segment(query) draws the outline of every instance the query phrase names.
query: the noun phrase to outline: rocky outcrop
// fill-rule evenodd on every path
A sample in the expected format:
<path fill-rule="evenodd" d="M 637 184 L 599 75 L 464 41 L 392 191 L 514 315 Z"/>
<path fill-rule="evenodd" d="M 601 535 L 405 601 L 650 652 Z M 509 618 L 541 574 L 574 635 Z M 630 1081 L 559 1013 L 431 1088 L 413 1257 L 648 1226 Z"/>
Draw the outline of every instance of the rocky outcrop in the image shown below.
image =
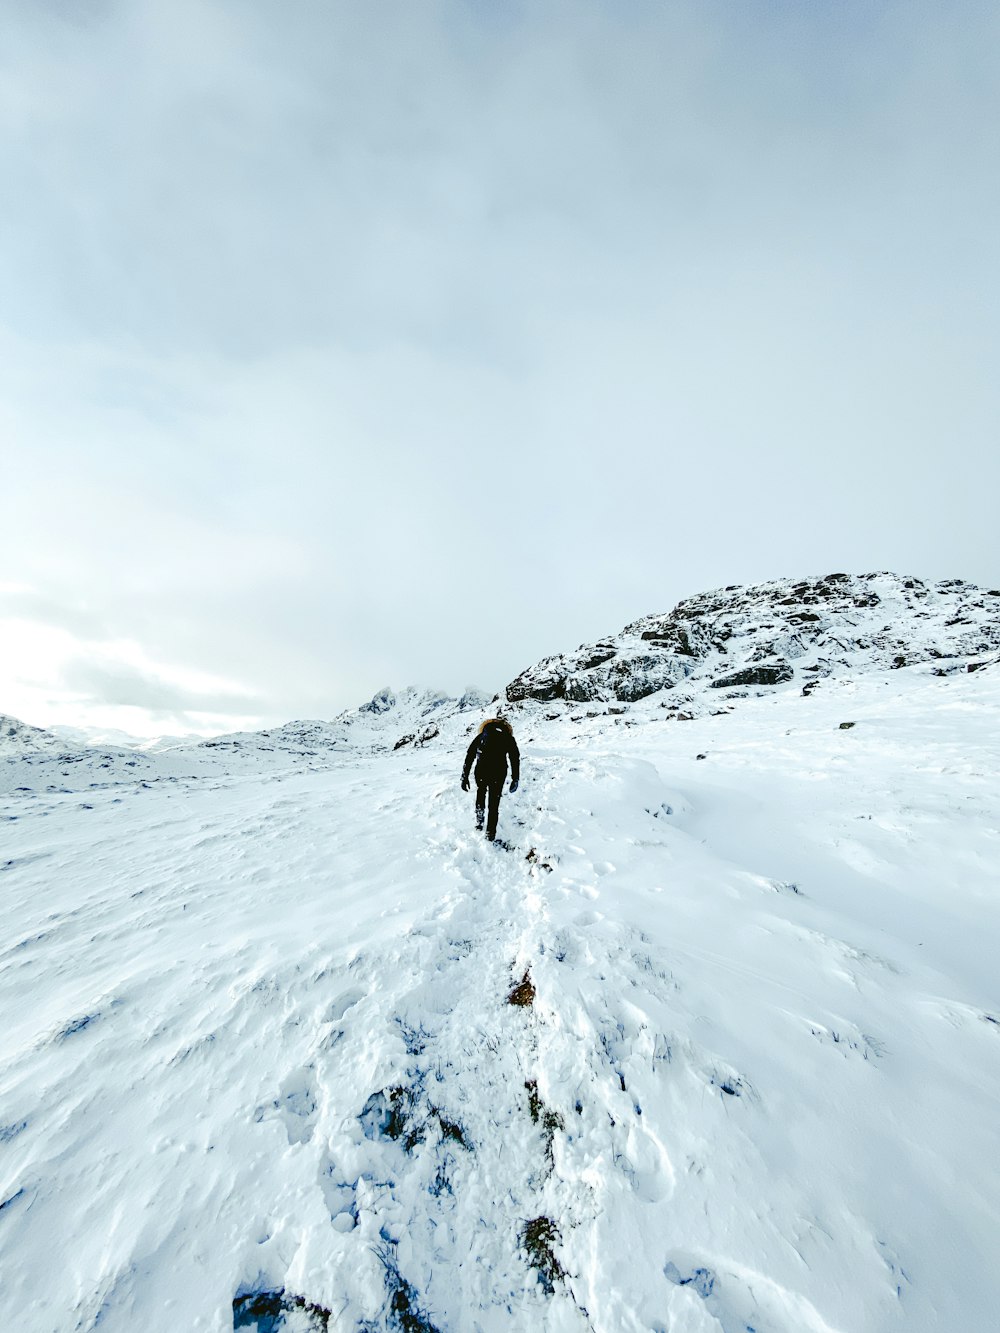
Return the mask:
<path fill-rule="evenodd" d="M 396 706 L 396 697 L 389 686 L 385 686 L 373 696 L 371 700 L 359 707 L 358 711 L 364 713 L 370 713 L 377 716 L 389 711 Z"/>
<path fill-rule="evenodd" d="M 516 705 L 533 701 L 556 704 L 633 703 L 663 693 L 663 701 L 689 709 L 704 689 L 760 694 L 801 678 L 810 693 L 823 679 L 868 665 L 888 669 L 941 660 L 939 670 L 966 669 L 966 663 L 1000 649 L 1000 590 L 984 590 L 956 578 L 932 584 L 886 572 L 855 575 L 839 572 L 820 577 L 723 588 L 683 600 L 668 614 L 647 616 L 625 627 L 619 634 L 542 661 L 523 672 L 505 688 L 506 702 Z"/>
<path fill-rule="evenodd" d="M 771 686 L 783 683 L 792 679 L 795 671 L 788 663 L 782 662 L 777 664 L 749 667 L 709 681 L 710 688 L 729 688 L 754 685 Z"/>
<path fill-rule="evenodd" d="M 6 714 L 0 714 L 0 757 L 38 753 L 45 754 L 56 753 L 60 751 L 74 752 L 80 747 L 44 729 L 30 725 Z"/>

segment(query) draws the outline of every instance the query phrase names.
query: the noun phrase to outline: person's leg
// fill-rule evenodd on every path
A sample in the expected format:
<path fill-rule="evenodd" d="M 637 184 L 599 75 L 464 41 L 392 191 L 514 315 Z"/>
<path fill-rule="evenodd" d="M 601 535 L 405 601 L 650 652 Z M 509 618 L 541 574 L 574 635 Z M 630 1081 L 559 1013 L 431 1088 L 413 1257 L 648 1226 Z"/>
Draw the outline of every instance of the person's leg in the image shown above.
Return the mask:
<path fill-rule="evenodd" d="M 476 827 L 478 831 L 482 831 L 484 827 L 487 785 L 485 780 L 477 777 L 477 782 L 475 802 L 476 822 Z"/>
<path fill-rule="evenodd" d="M 489 840 L 494 840 L 496 835 L 499 807 L 503 786 L 503 778 L 492 778 L 488 788 L 489 808 L 486 835 Z"/>

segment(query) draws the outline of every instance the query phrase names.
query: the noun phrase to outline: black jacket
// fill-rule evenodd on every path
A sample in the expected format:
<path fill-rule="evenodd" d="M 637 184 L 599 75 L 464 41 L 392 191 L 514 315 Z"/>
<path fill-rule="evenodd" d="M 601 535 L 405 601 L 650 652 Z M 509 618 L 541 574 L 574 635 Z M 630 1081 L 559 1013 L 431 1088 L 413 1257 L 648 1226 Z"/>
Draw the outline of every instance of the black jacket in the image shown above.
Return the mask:
<path fill-rule="evenodd" d="M 499 722 L 490 721 L 472 741 L 467 752 L 463 769 L 463 782 L 467 780 L 474 762 L 477 781 L 486 782 L 493 780 L 503 781 L 506 776 L 508 758 L 510 763 L 512 781 L 518 782 L 520 759 L 518 746 L 511 732 Z"/>

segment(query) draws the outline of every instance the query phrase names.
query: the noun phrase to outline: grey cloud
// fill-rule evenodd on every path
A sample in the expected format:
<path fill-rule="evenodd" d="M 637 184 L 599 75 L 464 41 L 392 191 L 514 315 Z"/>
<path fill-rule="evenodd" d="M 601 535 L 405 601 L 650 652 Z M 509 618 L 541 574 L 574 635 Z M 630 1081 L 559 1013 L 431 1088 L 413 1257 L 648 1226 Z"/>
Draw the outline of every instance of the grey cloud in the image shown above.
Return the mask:
<path fill-rule="evenodd" d="M 63 601 L 49 594 L 38 592 L 30 588 L 19 588 L 12 590 L 0 590 L 0 614 L 36 622 L 67 631 L 79 637 L 89 639 L 102 639 L 107 637 L 107 629 L 103 616 L 89 606 L 78 601 Z"/>
<path fill-rule="evenodd" d="M 483 341 L 490 351 L 531 335 L 534 320 L 629 304 L 651 285 L 667 296 L 689 268 L 692 247 L 717 259 L 790 241 L 835 254 L 860 224 L 862 247 L 888 239 L 897 264 L 929 208 L 921 172 L 932 165 L 941 184 L 983 190 L 988 142 L 965 135 L 960 154 L 949 150 L 970 121 L 997 111 L 986 79 L 964 78 L 959 102 L 938 68 L 956 48 L 988 74 L 988 57 L 972 50 L 983 20 L 972 5 L 936 23 L 928 6 L 889 7 L 875 26 L 862 5 L 843 5 L 840 23 L 779 7 L 785 21 L 747 22 L 738 6 L 640 7 L 625 20 L 598 5 L 534 7 L 500 33 L 468 5 L 384 6 L 302 6 L 143 3 L 110 10 L 89 28 L 52 22 L 22 35 L 20 83 L 52 89 L 5 155 L 19 185 L 6 226 L 12 254 L 47 305 L 107 334 L 137 336 L 155 349 L 191 346 L 253 355 L 303 341 L 364 349 L 391 337 L 442 345 Z M 929 131 L 900 154 L 896 140 L 916 114 Z M 944 215 L 938 226 L 971 225 Z"/>
<path fill-rule="evenodd" d="M 234 704 L 245 701 L 229 691 L 202 691 L 182 687 L 164 679 L 153 672 L 145 672 L 128 664 L 99 661 L 81 655 L 67 664 L 62 672 L 61 684 L 64 689 L 81 694 L 88 703 L 138 707 L 159 715 L 198 712 L 222 713 L 235 711 Z"/>

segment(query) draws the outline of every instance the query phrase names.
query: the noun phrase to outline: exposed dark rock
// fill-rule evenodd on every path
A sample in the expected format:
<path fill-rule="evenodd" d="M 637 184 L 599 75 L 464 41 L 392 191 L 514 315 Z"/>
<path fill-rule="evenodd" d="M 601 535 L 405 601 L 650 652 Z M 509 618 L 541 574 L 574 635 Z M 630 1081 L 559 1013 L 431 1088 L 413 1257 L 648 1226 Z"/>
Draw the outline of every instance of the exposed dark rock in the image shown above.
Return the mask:
<path fill-rule="evenodd" d="M 575 664 L 577 670 L 591 670 L 614 658 L 616 654 L 616 647 L 612 644 L 598 644 L 589 649 L 583 645 L 579 651 L 582 655 Z"/>
<path fill-rule="evenodd" d="M 566 673 L 548 667 L 550 663 L 560 662 L 558 658 L 544 659 L 537 667 L 526 670 L 506 687 L 506 697 L 509 702 L 514 703 L 530 698 L 543 702 L 559 700 L 566 698 Z"/>
<path fill-rule="evenodd" d="M 392 690 L 387 686 L 381 689 L 369 702 L 360 706 L 358 711 L 362 713 L 370 713 L 379 715 L 388 711 L 395 706 L 396 698 Z"/>
<path fill-rule="evenodd" d="M 785 682 L 793 678 L 794 669 L 786 662 L 769 665 L 752 666 L 716 679 L 710 682 L 711 688 L 726 688 L 757 685 L 762 686 L 771 686 Z"/>
<path fill-rule="evenodd" d="M 688 629 L 681 625 L 667 623 L 662 627 L 643 631 L 640 639 L 653 643 L 656 647 L 684 656 L 697 657 L 698 653 L 692 642 Z"/>

